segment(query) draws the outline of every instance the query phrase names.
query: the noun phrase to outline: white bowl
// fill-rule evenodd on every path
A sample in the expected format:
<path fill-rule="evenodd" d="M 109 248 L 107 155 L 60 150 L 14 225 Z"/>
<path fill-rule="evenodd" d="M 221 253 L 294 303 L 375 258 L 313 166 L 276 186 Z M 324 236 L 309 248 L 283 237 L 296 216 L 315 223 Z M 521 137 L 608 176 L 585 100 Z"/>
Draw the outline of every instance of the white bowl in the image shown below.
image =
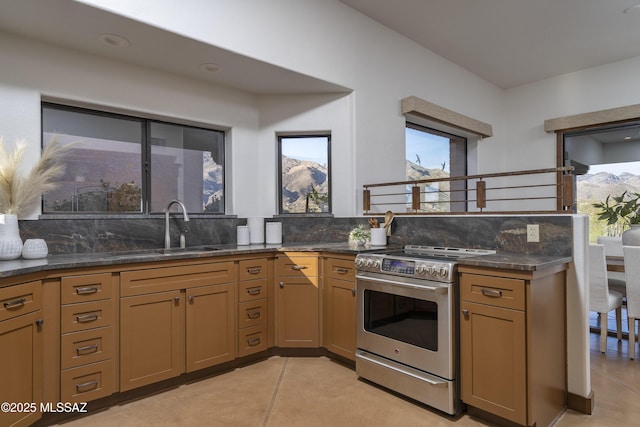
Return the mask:
<path fill-rule="evenodd" d="M 34 259 L 45 258 L 48 254 L 48 248 L 45 240 L 41 239 L 27 239 L 24 243 L 22 251 L 22 257 L 26 259 Z"/>

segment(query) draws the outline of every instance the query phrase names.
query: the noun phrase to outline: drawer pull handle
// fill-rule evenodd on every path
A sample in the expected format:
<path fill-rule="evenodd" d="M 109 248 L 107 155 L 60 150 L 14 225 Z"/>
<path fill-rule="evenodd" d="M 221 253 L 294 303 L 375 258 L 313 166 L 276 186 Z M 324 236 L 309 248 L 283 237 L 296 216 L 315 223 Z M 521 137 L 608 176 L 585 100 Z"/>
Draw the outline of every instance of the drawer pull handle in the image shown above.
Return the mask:
<path fill-rule="evenodd" d="M 346 274 L 350 271 L 348 269 L 344 268 L 336 268 L 336 273 L 341 274 Z"/>
<path fill-rule="evenodd" d="M 307 266 L 301 265 L 294 265 L 290 268 L 295 271 L 300 271 L 308 268 Z"/>
<path fill-rule="evenodd" d="M 96 344 L 92 345 L 75 348 L 78 355 L 84 355 L 88 354 L 95 353 L 98 351 L 98 346 L 99 345 Z"/>
<path fill-rule="evenodd" d="M 247 315 L 248 319 L 255 320 L 253 319 L 257 319 L 261 317 L 261 313 L 258 309 L 257 311 L 248 312 Z"/>
<path fill-rule="evenodd" d="M 255 346 L 259 345 L 261 342 L 261 341 L 260 337 L 255 337 L 247 340 L 247 344 L 252 347 Z"/>
<path fill-rule="evenodd" d="M 487 289 L 482 289 L 482 295 L 485 296 L 495 298 L 501 298 L 502 296 L 502 292 L 501 290 Z"/>
<path fill-rule="evenodd" d="M 15 309 L 21 307 L 25 305 L 26 299 L 24 298 L 20 298 L 12 301 L 4 302 L 3 305 L 5 309 Z"/>
<path fill-rule="evenodd" d="M 79 384 L 76 384 L 76 388 L 77 392 L 81 393 L 97 389 L 98 385 L 98 381 L 94 380 L 92 381 L 91 381 Z"/>
<path fill-rule="evenodd" d="M 82 287 L 76 289 L 76 294 L 79 295 L 87 295 L 94 294 L 98 292 L 98 288 L 96 287 Z"/>
<path fill-rule="evenodd" d="M 93 313 L 89 314 L 75 316 L 78 323 L 86 323 L 98 320 L 98 316 L 99 317 L 97 313 Z"/>
<path fill-rule="evenodd" d="M 251 268 L 247 268 L 247 273 L 250 274 L 259 274 L 261 271 L 261 267 L 249 267 Z"/>
<path fill-rule="evenodd" d="M 247 292 L 248 294 L 253 296 L 258 295 L 260 295 L 261 291 L 261 287 L 253 287 L 251 288 L 247 288 Z"/>

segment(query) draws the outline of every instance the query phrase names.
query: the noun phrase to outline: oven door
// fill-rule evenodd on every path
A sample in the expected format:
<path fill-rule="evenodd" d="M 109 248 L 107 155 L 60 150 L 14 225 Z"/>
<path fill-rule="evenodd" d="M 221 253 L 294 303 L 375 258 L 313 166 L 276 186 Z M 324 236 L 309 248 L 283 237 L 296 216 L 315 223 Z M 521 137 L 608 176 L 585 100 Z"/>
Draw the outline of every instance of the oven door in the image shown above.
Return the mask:
<path fill-rule="evenodd" d="M 356 277 L 357 287 L 357 347 L 362 350 L 448 380 L 455 380 L 453 300 L 453 284 L 419 280 L 420 284 L 416 284 L 416 280 L 402 277 L 394 277 L 366 272 L 359 272 Z"/>

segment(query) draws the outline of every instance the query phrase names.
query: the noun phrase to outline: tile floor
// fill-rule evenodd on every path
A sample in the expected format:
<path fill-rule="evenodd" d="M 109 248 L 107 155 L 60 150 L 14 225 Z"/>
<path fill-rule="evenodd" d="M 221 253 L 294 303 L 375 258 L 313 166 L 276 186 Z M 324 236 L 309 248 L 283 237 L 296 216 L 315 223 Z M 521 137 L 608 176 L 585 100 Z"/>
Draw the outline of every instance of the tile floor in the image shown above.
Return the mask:
<path fill-rule="evenodd" d="M 177 388 L 151 397 L 114 407 L 99 413 L 63 424 L 63 427 L 88 426 L 94 427 L 181 426 L 271 426 L 275 427 L 302 426 L 306 427 L 323 426 L 403 426 L 486 426 L 490 424 L 466 415 L 453 419 L 390 393 L 363 381 L 359 381 L 354 371 L 340 364 L 323 357 L 301 357 L 295 358 L 273 357 L 267 360 L 212 378 Z M 628 341 L 617 342 L 615 338 L 609 337 L 606 357 L 599 352 L 598 334 L 591 334 L 591 379 L 597 407 L 591 416 L 568 411 L 557 421 L 556 426 L 631 426 L 640 424 L 640 360 L 628 360 Z"/>

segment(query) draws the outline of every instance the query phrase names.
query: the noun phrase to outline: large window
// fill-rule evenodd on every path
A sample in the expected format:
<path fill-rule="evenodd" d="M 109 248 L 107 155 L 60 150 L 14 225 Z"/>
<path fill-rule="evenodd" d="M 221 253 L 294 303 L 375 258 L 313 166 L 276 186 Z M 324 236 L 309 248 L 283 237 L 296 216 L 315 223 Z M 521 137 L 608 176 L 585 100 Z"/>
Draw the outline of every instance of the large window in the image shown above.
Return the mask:
<path fill-rule="evenodd" d="M 280 213 L 326 213 L 331 212 L 330 182 L 330 135 L 305 135 L 303 136 L 278 136 L 279 164 L 279 207 Z"/>
<path fill-rule="evenodd" d="M 58 189 L 45 194 L 43 202 L 43 213 L 149 213 L 162 211 L 172 199 L 182 200 L 190 213 L 224 213 L 224 132 L 156 121 L 134 117 L 44 103 L 42 109 L 43 146 L 56 139 L 63 144 L 74 144 L 65 157 L 66 169 L 65 174 L 60 180 Z"/>
<path fill-rule="evenodd" d="M 451 176 L 463 176 L 467 174 L 466 161 L 466 138 L 461 137 L 407 122 L 405 135 L 406 169 L 406 181 L 412 181 L 426 179 L 447 178 Z M 466 212 L 465 195 L 465 181 L 443 181 L 431 183 L 420 184 L 421 190 L 420 210 L 424 212 Z M 408 201 L 411 197 L 411 188 L 408 188 Z"/>

